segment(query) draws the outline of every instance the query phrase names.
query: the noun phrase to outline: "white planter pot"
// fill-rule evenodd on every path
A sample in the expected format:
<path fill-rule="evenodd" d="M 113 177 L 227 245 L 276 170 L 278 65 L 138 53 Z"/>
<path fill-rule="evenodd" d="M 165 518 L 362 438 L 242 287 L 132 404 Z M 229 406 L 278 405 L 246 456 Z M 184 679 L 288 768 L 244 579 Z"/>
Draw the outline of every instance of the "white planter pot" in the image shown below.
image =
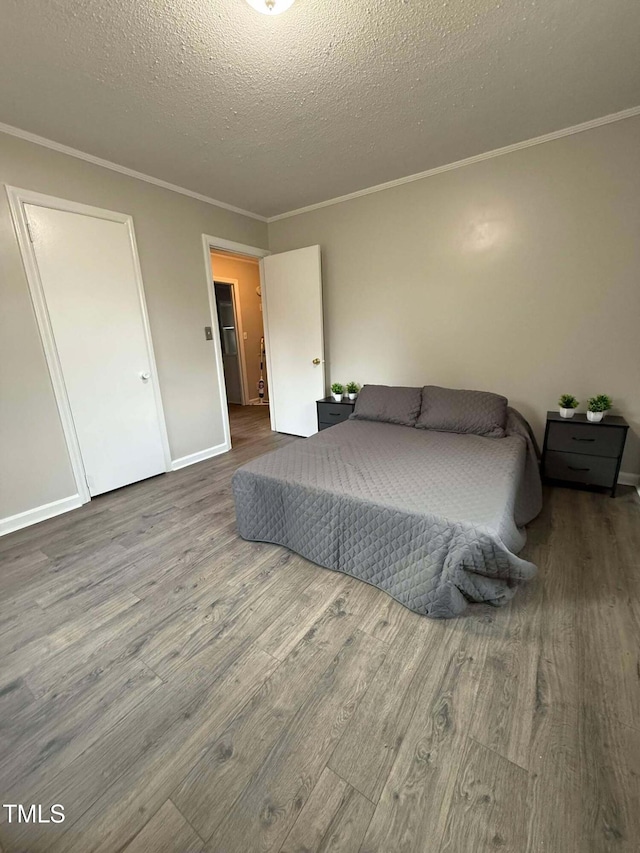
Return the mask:
<path fill-rule="evenodd" d="M 341 402 L 343 398 L 343 394 L 339 394 L 333 393 L 334 400 L 337 402 Z"/>
<path fill-rule="evenodd" d="M 349 393 L 348 396 L 349 400 L 353 401 L 354 400 L 356 399 L 357 395 L 357 393 Z"/>
<path fill-rule="evenodd" d="M 573 417 L 576 409 L 571 408 L 567 408 L 559 407 L 559 412 L 562 418 L 568 419 Z"/>
<path fill-rule="evenodd" d="M 604 416 L 605 412 L 597 412 L 587 411 L 587 417 L 588 421 L 595 423 L 601 422 Z"/>

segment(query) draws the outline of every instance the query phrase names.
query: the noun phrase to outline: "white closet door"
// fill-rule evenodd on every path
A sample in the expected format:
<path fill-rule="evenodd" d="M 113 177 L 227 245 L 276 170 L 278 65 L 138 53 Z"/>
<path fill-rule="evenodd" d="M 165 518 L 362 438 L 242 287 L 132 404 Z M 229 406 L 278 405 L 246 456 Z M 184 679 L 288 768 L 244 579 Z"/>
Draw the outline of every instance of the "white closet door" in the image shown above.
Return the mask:
<path fill-rule="evenodd" d="M 126 223 L 26 203 L 25 210 L 31 232 L 35 256 L 90 492 L 93 496 L 166 471 L 162 434 L 151 376 L 152 365 L 144 330 L 141 297 L 137 283 L 134 250 Z"/>
<path fill-rule="evenodd" d="M 307 437 L 317 432 L 316 401 L 325 395 L 322 291 L 320 246 L 313 246 L 270 256 L 263 259 L 263 307 L 269 381 L 269 394 L 272 428 L 280 432 Z"/>

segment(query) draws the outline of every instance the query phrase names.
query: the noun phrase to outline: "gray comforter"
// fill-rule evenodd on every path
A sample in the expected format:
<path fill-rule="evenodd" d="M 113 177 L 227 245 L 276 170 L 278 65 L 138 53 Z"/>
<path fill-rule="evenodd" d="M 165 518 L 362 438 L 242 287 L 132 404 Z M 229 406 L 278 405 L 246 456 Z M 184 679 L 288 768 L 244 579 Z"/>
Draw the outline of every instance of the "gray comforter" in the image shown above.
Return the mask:
<path fill-rule="evenodd" d="M 507 603 L 520 583 L 536 574 L 534 565 L 516 556 L 526 542 L 523 528 L 541 509 L 541 489 L 535 447 L 524 418 L 510 409 L 507 436 L 499 439 L 422 430 L 385 423 L 350 420 L 254 460 L 236 471 L 233 480 L 238 529 L 243 538 L 280 544 L 329 569 L 340 571 L 379 587 L 412 610 L 433 618 L 458 616 L 470 602 Z"/>

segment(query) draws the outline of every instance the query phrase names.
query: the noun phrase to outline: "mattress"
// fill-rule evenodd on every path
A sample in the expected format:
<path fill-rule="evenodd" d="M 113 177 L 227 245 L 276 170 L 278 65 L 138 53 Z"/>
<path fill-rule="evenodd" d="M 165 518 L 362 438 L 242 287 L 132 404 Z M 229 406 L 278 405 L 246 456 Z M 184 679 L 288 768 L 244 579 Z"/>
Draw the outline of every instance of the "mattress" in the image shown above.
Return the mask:
<path fill-rule="evenodd" d="M 326 568 L 345 573 L 380 588 L 413 611 L 436 619 L 460 615 L 471 601 L 505 605 L 521 583 L 533 577 L 537 567 L 517 555 L 525 543 L 524 527 L 541 509 L 541 488 L 535 447 L 528 425 L 515 410 L 509 410 L 506 438 L 496 438 L 431 431 L 386 423 L 350 420 L 252 461 L 237 470 L 232 481 L 239 535 L 246 539 L 279 544 Z"/>

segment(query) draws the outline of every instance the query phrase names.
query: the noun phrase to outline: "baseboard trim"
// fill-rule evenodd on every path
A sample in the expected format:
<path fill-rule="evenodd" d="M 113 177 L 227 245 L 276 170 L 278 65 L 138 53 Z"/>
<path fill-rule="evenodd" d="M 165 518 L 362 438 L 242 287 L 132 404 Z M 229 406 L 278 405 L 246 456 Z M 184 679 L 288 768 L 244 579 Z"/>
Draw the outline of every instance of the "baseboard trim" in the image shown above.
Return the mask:
<path fill-rule="evenodd" d="M 636 486 L 636 487 L 640 485 L 640 474 L 636 474 L 620 471 L 618 478 L 618 484 L 623 485 Z"/>
<path fill-rule="evenodd" d="M 75 494 L 0 520 L 0 537 L 5 535 L 83 506 L 79 495 Z M 172 461 L 171 470 L 175 471 L 227 452 L 231 449 L 229 444 L 224 443 Z M 640 475 L 627 472 L 620 472 L 618 479 L 620 485 L 635 486 L 640 494 Z"/>
<path fill-rule="evenodd" d="M 175 471 L 227 452 L 232 448 L 229 442 L 223 443 L 171 461 L 171 470 Z"/>
<path fill-rule="evenodd" d="M 82 499 L 78 493 L 77 494 L 34 508 L 0 520 L 0 537 L 5 535 L 75 509 L 83 505 Z"/>

